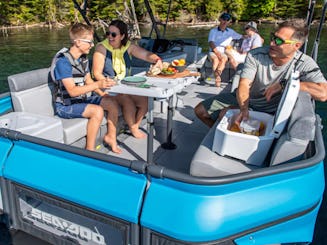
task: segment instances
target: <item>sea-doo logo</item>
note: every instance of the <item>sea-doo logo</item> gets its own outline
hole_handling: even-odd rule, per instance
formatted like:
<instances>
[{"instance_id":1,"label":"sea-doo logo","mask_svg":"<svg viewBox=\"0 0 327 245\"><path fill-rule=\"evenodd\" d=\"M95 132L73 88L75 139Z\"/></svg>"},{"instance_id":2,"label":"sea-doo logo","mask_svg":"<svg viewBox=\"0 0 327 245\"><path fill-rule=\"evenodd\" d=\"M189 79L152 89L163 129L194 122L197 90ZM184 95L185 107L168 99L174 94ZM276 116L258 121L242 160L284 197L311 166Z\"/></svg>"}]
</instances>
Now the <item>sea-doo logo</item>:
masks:
<instances>
[{"instance_id":1,"label":"sea-doo logo","mask_svg":"<svg viewBox=\"0 0 327 245\"><path fill-rule=\"evenodd\" d=\"M47 225L51 226L68 234L76 238L77 237L83 240L88 242L92 241L97 244L102 245L106 245L105 241L104 236L103 236L97 232L93 232L93 231L86 227L84 227L51 214L45 212L35 208L32 208L31 212L30 213L31 218L32 218L41 222Z\"/></svg>"}]
</instances>

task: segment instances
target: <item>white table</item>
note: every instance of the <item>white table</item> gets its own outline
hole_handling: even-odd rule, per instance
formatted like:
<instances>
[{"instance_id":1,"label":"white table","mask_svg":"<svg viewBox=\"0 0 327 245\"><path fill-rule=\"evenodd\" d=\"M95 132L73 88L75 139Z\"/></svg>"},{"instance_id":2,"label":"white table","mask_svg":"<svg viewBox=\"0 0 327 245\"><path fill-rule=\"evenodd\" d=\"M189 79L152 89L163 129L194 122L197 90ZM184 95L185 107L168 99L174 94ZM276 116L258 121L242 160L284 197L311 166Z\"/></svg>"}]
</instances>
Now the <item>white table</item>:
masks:
<instances>
[{"instance_id":1,"label":"white table","mask_svg":"<svg viewBox=\"0 0 327 245\"><path fill-rule=\"evenodd\" d=\"M147 143L147 163L153 163L153 136L154 122L153 117L154 99L168 99L167 127L167 141L161 146L167 149L174 149L177 147L171 142L172 134L172 119L174 106L173 105L173 95L177 93L182 91L185 87L198 80L196 77L192 77L178 78L173 79L168 77L166 78L146 77L145 72L137 74L137 76L144 76L148 80L144 83L146 88L139 86L126 85L121 83L117 85L110 88L107 92L112 93L120 93L134 95L144 96L148 97L148 105L147 128L148 132Z\"/></svg>"}]
</instances>

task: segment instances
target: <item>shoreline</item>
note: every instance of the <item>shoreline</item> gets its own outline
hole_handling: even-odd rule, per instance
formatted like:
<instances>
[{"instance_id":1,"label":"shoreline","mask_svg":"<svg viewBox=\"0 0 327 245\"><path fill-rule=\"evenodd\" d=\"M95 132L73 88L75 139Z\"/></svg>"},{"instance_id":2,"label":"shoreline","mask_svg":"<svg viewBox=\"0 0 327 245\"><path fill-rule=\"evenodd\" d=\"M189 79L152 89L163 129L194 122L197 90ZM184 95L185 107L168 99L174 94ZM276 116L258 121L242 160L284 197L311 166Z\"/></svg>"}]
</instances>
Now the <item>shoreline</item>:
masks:
<instances>
[{"instance_id":1,"label":"shoreline","mask_svg":"<svg viewBox=\"0 0 327 245\"><path fill-rule=\"evenodd\" d=\"M4 32L7 30L16 29L26 29L38 27L55 28L63 28L68 26L72 23L50 23L43 22L39 23L35 23L20 25L1 25L0 28L1 31ZM178 21L174 22L168 22L167 25L170 26L186 26L192 28L201 27L205 27L217 25L219 22L217 19L216 21L212 21L204 22L203 21L195 22L187 23L189 22L182 22ZM264 24L277 24L285 20L271 20L263 19L261 20L257 20L255 21L259 24L257 25ZM149 22L139 22L139 25L150 25L153 23ZM241 21L233 21L236 23L245 23L251 20L243 20ZM311 25L315 25L319 24L319 20L314 20L311 24ZM92 23L92 25L96 27L99 26L98 23Z\"/></svg>"}]
</instances>

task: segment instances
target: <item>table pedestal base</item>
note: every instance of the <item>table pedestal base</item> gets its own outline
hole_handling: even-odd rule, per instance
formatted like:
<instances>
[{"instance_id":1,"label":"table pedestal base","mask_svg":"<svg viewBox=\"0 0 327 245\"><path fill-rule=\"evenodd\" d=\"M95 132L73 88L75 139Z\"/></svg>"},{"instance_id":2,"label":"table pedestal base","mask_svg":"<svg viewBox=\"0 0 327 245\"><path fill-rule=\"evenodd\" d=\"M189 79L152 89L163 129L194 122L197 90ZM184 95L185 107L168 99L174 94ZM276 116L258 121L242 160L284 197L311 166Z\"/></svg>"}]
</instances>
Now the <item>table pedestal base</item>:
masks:
<instances>
[{"instance_id":1,"label":"table pedestal base","mask_svg":"<svg viewBox=\"0 0 327 245\"><path fill-rule=\"evenodd\" d=\"M164 149L169 150L173 150L177 148L177 145L171 142L167 142L162 144L161 143L161 147Z\"/></svg>"}]
</instances>

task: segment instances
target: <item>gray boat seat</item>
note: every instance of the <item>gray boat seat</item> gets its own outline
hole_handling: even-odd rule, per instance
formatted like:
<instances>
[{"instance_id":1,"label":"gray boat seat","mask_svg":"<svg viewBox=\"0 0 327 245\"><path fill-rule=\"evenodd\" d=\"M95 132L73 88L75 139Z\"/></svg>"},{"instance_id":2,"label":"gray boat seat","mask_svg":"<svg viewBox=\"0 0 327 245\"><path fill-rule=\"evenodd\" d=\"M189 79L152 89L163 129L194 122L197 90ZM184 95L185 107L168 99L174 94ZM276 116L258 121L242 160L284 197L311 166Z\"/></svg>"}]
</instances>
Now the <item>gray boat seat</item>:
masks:
<instances>
[{"instance_id":1,"label":"gray boat seat","mask_svg":"<svg viewBox=\"0 0 327 245\"><path fill-rule=\"evenodd\" d=\"M272 153L267 165L272 166L284 163L300 160L304 158L304 154L309 142L314 139L315 125L315 115L313 105L311 100L311 96L307 93L300 91L298 98L289 120L287 128L277 140L273 146ZM245 172L261 168L257 166L246 164L239 160L219 155L211 150L217 122L209 131L201 143L192 159L190 167L190 174L194 176L203 177L216 177Z\"/></svg>"},{"instance_id":2,"label":"gray boat seat","mask_svg":"<svg viewBox=\"0 0 327 245\"><path fill-rule=\"evenodd\" d=\"M8 76L8 82L11 94L12 102L15 112L25 112L52 117L58 117L54 115L51 90L53 86L50 81L49 76L49 68L44 68ZM71 144L86 136L86 128L88 120L84 118L66 119L59 118L62 122L64 143ZM102 125L106 124L106 120L104 119Z\"/></svg>"},{"instance_id":3,"label":"gray boat seat","mask_svg":"<svg viewBox=\"0 0 327 245\"><path fill-rule=\"evenodd\" d=\"M300 91L299 95L291 115L289 121L286 132L283 133L277 141L273 149L270 162L270 166L276 165L293 161L300 160L304 157L304 153L310 141L314 141L315 131L315 126L316 118L313 103L310 95L306 92Z\"/></svg>"},{"instance_id":4,"label":"gray boat seat","mask_svg":"<svg viewBox=\"0 0 327 245\"><path fill-rule=\"evenodd\" d=\"M215 133L215 129L218 121L209 131L202 141L200 145L192 159L190 167L190 173L192 176L203 177L216 177L245 172L247 172L259 168L258 166L245 164L241 161L233 158L222 156L216 153L212 150L213 141Z\"/></svg>"}]
</instances>

